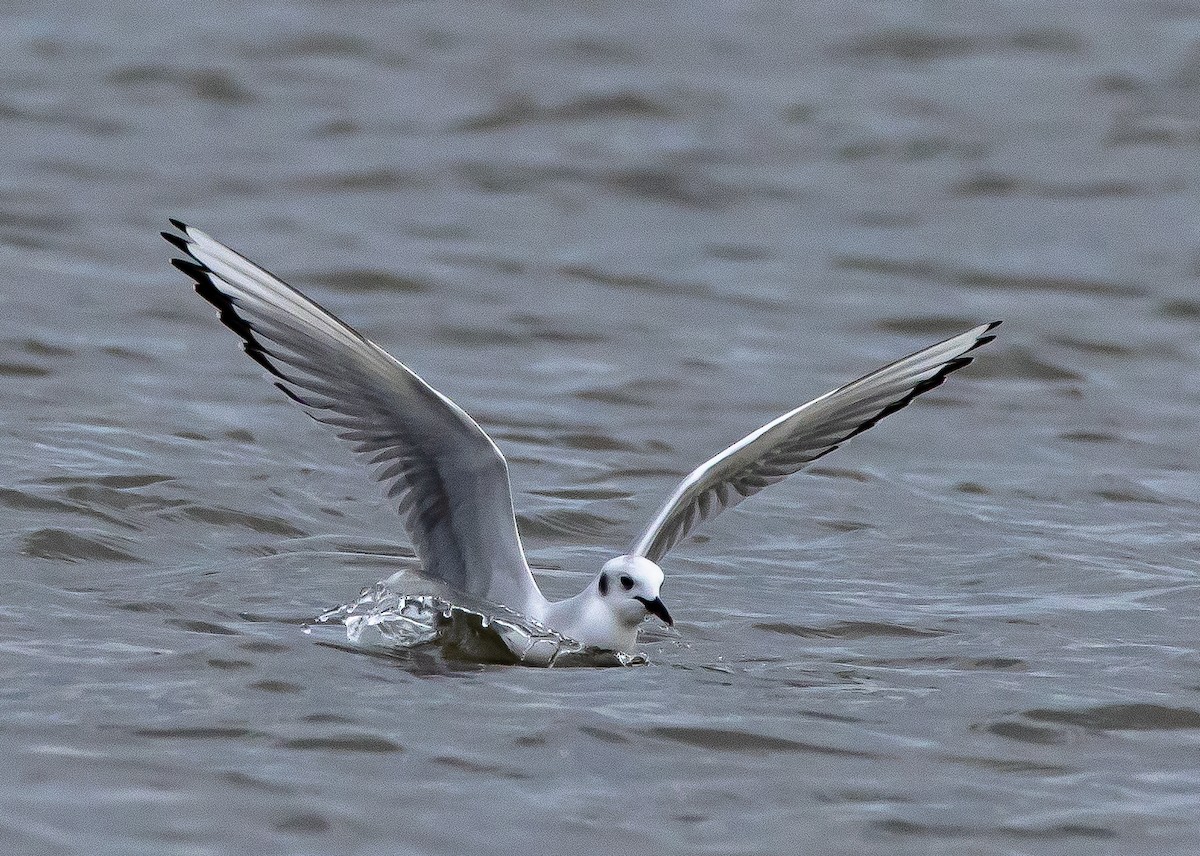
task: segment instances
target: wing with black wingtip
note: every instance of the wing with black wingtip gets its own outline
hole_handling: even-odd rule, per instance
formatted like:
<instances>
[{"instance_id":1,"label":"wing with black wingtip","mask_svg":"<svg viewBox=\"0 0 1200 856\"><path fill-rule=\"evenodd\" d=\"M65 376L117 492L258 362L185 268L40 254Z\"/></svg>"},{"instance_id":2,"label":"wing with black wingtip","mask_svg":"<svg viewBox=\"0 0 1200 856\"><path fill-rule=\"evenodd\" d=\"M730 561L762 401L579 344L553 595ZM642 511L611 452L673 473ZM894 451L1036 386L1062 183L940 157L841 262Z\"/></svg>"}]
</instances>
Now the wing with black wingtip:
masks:
<instances>
[{"instance_id":1,"label":"wing with black wingtip","mask_svg":"<svg viewBox=\"0 0 1200 856\"><path fill-rule=\"evenodd\" d=\"M194 227L172 220L181 234L164 232L162 236L189 257L172 263L195 280L197 292L219 309L221 321L244 340L244 351L274 376L277 386L318 421L333 427L375 470L398 507L426 574L466 593L523 610L531 598L541 598L527 564L516 527L506 461L494 443L468 414L368 339L279 278Z\"/></svg>"},{"instance_id":2,"label":"wing with black wingtip","mask_svg":"<svg viewBox=\"0 0 1200 856\"><path fill-rule=\"evenodd\" d=\"M786 478L902 408L923 393L940 385L948 375L973 361L968 354L995 338L989 334L1000 322L986 324L905 357L803 405L774 420L702 464L682 481L629 551L657 562L698 524L734 506L765 487Z\"/></svg>"}]
</instances>

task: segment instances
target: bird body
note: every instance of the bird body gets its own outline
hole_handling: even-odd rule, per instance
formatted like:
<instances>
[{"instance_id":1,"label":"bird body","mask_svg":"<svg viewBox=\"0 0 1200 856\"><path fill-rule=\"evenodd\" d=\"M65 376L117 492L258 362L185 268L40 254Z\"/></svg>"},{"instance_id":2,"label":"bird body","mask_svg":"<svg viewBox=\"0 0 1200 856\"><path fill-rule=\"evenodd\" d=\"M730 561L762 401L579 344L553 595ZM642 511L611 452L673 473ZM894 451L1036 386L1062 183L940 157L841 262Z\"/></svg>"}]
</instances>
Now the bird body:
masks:
<instances>
[{"instance_id":1,"label":"bird body","mask_svg":"<svg viewBox=\"0 0 1200 856\"><path fill-rule=\"evenodd\" d=\"M243 339L243 349L275 378L276 385L317 421L330 426L371 467L398 508L426 576L470 596L508 607L583 645L627 653L635 650L638 626L650 615L674 623L659 594L665 577L657 562L698 524L804 467L941 383L947 375L971 362L970 353L993 338L989 333L999 322L983 325L912 354L782 415L706 461L681 482L625 554L609 560L578 595L555 603L544 598L526 561L516 522L506 460L493 441L467 413L371 341L293 287L200 230L173 220L178 233L163 232L163 237L188 256L172 263L193 278L197 292L219 309L221 321Z\"/></svg>"}]
</instances>

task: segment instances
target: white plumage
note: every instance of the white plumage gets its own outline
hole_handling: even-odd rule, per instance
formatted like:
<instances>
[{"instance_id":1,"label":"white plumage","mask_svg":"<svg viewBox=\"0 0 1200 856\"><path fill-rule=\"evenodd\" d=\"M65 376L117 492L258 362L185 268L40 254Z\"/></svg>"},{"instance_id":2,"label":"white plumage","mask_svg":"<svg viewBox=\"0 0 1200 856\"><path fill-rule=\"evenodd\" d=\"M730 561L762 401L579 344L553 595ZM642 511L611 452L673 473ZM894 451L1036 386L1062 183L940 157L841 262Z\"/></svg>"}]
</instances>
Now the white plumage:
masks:
<instances>
[{"instance_id":1,"label":"white plumage","mask_svg":"<svg viewBox=\"0 0 1200 856\"><path fill-rule=\"evenodd\" d=\"M804 467L942 382L948 374L970 363L969 353L993 338L989 333L999 322L983 325L908 356L779 417L704 463L683 480L626 554L610 560L580 594L562 602L549 602L541 593L528 566L518 534L506 461L496 445L468 414L372 342L285 282L199 230L172 220L181 234L163 232L164 237L190 257L172 262L195 280L197 291L220 310L221 320L244 340L244 350L275 377L277 385L315 419L332 427L374 470L398 508L426 575L452 588L523 613L584 645L626 652L634 650L638 625L651 613L671 624L671 618L659 595L664 576L657 562L698 524Z\"/></svg>"}]
</instances>

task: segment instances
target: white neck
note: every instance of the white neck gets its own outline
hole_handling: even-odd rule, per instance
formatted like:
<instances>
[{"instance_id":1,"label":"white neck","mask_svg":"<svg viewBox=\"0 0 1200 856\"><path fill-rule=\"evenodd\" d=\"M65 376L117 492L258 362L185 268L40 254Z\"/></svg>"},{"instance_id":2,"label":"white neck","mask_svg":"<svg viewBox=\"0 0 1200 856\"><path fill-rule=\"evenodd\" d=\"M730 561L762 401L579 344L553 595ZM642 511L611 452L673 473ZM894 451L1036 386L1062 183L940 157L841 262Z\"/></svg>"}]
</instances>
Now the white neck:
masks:
<instances>
[{"instance_id":1,"label":"white neck","mask_svg":"<svg viewBox=\"0 0 1200 856\"><path fill-rule=\"evenodd\" d=\"M586 646L630 653L636 653L637 625L628 626L621 623L606 602L601 598L594 584L591 584L576 596L560 602L547 602L541 619L544 624Z\"/></svg>"}]
</instances>

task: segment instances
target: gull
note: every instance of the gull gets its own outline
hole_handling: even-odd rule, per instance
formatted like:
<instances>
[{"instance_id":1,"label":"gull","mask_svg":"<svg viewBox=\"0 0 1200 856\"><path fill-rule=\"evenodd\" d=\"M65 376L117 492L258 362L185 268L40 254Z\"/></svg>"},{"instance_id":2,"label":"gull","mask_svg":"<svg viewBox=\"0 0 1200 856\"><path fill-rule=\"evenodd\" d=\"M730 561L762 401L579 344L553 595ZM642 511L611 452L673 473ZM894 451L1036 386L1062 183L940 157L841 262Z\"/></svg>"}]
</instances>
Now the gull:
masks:
<instances>
[{"instance_id":1,"label":"gull","mask_svg":"<svg viewBox=\"0 0 1200 856\"><path fill-rule=\"evenodd\" d=\"M761 427L698 466L674 490L627 552L606 562L580 594L553 603L542 595L527 562L518 532L506 460L494 442L465 411L359 332L265 269L196 228L171 219L178 233L162 232L163 237L188 257L171 263L193 279L196 291L219 310L220 320L243 340L243 350L273 376L276 386L317 421L328 425L365 460L397 506L425 575L461 593L511 609L587 647L626 653L635 652L638 628L651 615L672 626L673 618L659 595L665 576L658 562L697 525L809 465L935 387L972 361L971 352L995 338L989 334L1000 322L984 324L909 355L796 408Z\"/></svg>"}]
</instances>

